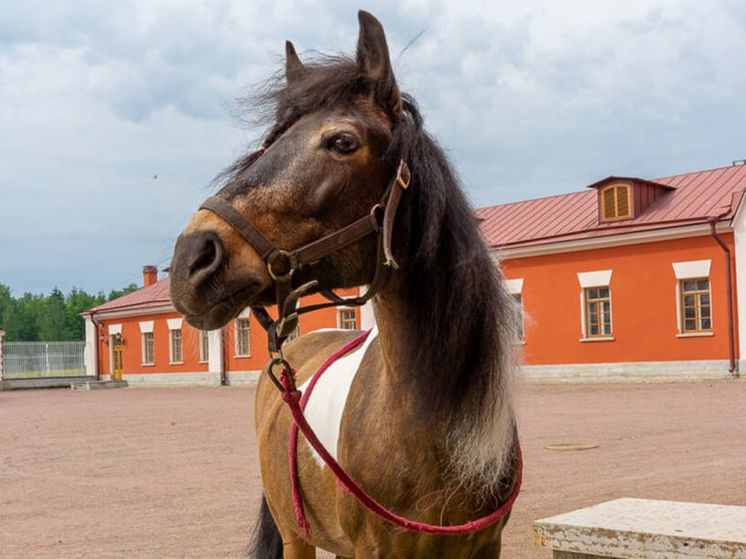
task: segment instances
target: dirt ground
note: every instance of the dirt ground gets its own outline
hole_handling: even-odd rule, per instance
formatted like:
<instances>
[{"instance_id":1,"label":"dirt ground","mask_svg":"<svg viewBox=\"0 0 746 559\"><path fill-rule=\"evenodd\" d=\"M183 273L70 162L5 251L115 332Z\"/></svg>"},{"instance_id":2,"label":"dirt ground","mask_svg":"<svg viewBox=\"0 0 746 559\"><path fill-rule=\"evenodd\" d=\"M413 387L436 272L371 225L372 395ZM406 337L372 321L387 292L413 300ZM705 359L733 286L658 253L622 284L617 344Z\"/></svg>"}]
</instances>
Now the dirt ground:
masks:
<instances>
[{"instance_id":1,"label":"dirt ground","mask_svg":"<svg viewBox=\"0 0 746 559\"><path fill-rule=\"evenodd\" d=\"M135 558L194 557L240 557L247 545L260 493L253 429L253 390L245 388L154 388L89 391L60 390L0 392L0 557L122 557ZM518 405L526 467L524 488L504 536L503 558L549 558L549 552L532 547L531 521L622 496L746 505L746 380L709 383L606 385L536 385L524 387ZM598 444L598 449L575 452L545 451L544 445L569 442Z\"/></svg>"}]
</instances>

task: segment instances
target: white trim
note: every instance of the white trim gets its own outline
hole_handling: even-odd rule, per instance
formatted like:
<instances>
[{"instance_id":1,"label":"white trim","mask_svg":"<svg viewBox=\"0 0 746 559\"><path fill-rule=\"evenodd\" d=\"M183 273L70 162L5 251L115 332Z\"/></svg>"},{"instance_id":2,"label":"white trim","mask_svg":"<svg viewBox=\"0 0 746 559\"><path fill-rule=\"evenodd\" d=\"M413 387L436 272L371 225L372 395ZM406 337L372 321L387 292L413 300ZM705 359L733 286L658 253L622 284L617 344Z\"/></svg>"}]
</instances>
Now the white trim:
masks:
<instances>
[{"instance_id":1,"label":"white trim","mask_svg":"<svg viewBox=\"0 0 746 559\"><path fill-rule=\"evenodd\" d=\"M707 259L708 260L689 261L683 262L677 262L671 263L677 280L708 277L710 276L711 260Z\"/></svg>"},{"instance_id":2,"label":"white trim","mask_svg":"<svg viewBox=\"0 0 746 559\"><path fill-rule=\"evenodd\" d=\"M337 311L337 329L350 331L342 327L342 312L347 312L352 311L353 313L355 324L355 328L356 330L358 325L357 322L357 314L354 307L341 306L336 307Z\"/></svg>"},{"instance_id":3,"label":"white trim","mask_svg":"<svg viewBox=\"0 0 746 559\"><path fill-rule=\"evenodd\" d=\"M599 336L597 337L588 337L580 338L579 341L582 342L596 342L615 341L615 338L612 336Z\"/></svg>"},{"instance_id":4,"label":"white trim","mask_svg":"<svg viewBox=\"0 0 746 559\"><path fill-rule=\"evenodd\" d=\"M603 271L585 272L578 272L577 275L581 288L609 287L613 270L601 270Z\"/></svg>"},{"instance_id":5,"label":"white trim","mask_svg":"<svg viewBox=\"0 0 746 559\"><path fill-rule=\"evenodd\" d=\"M119 334L120 336L122 333L122 325L121 323L119 324L110 324L108 327L108 332L110 336Z\"/></svg>"},{"instance_id":6,"label":"white trim","mask_svg":"<svg viewBox=\"0 0 746 559\"><path fill-rule=\"evenodd\" d=\"M675 284L676 307L677 325L677 337L696 337L714 335L715 325L713 307L714 309L712 283L709 277L710 264L710 260L705 260L701 261L695 261L679 263L673 263L675 274L677 264L694 265L689 268L685 267L683 269L685 274L702 271L705 267L703 263L707 263L706 267L708 272L706 276L696 275L691 276L677 277ZM680 281L688 279L702 278L704 277L708 278L710 306L710 331L699 331L685 332L683 326L684 319L681 313L681 308L682 302Z\"/></svg>"},{"instance_id":7,"label":"white trim","mask_svg":"<svg viewBox=\"0 0 746 559\"><path fill-rule=\"evenodd\" d=\"M184 344L184 338L183 333L180 328L169 328L169 338L168 336L169 344L169 364L172 365L183 364ZM174 360L173 350L174 336L174 332L179 332L181 335L181 360L177 361Z\"/></svg>"},{"instance_id":8,"label":"white trim","mask_svg":"<svg viewBox=\"0 0 746 559\"><path fill-rule=\"evenodd\" d=\"M563 241L548 242L535 245L494 247L490 249L498 260L505 260L517 258L582 251L603 248L623 246L710 235L710 228L709 223L691 225L609 235L603 236L603 231L598 232L601 236L597 236ZM727 222L719 222L716 227L717 233L728 233L734 230Z\"/></svg>"},{"instance_id":9,"label":"white trim","mask_svg":"<svg viewBox=\"0 0 746 559\"><path fill-rule=\"evenodd\" d=\"M734 230L734 253L732 256L734 261L735 283L733 286L735 291L736 308L734 309L738 326L738 342L739 354L743 360L746 355L746 214L744 201L746 198L742 196L732 221Z\"/></svg>"},{"instance_id":10,"label":"white trim","mask_svg":"<svg viewBox=\"0 0 746 559\"><path fill-rule=\"evenodd\" d=\"M363 330L368 330L374 328L376 325L376 320L373 306L371 300L370 300L360 307L360 328Z\"/></svg>"},{"instance_id":11,"label":"white trim","mask_svg":"<svg viewBox=\"0 0 746 559\"><path fill-rule=\"evenodd\" d=\"M181 330L182 328L183 318L169 318L171 319L167 319L168 329L171 330Z\"/></svg>"},{"instance_id":12,"label":"white trim","mask_svg":"<svg viewBox=\"0 0 746 559\"><path fill-rule=\"evenodd\" d=\"M614 331L613 322L613 296L611 288L609 284L610 282L612 270L598 272L578 273L578 278L581 285L580 294L581 322L581 329L582 335L579 341L609 341L614 339L612 335ZM605 334L597 337L588 335L586 321L586 299L585 295L588 288L607 288L609 292L609 304L610 326L611 330L609 334ZM595 284L596 281L604 279L608 277L609 283ZM583 281L588 281L594 285L583 286ZM599 324L600 330L603 330L603 322ZM603 308L600 313L603 319ZM581 275L586 276L581 280ZM608 272L608 276L604 275Z\"/></svg>"},{"instance_id":13,"label":"white trim","mask_svg":"<svg viewBox=\"0 0 746 559\"><path fill-rule=\"evenodd\" d=\"M222 374L224 368L223 355L223 329L222 329L208 331L209 358L208 363L208 371L212 373Z\"/></svg>"},{"instance_id":14,"label":"white trim","mask_svg":"<svg viewBox=\"0 0 746 559\"><path fill-rule=\"evenodd\" d=\"M155 321L152 320L148 321L143 321L139 322L140 330L141 334L149 333L153 333L154 329L154 322Z\"/></svg>"},{"instance_id":15,"label":"white trim","mask_svg":"<svg viewBox=\"0 0 746 559\"><path fill-rule=\"evenodd\" d=\"M241 311L237 317L242 319L249 318L251 310L250 307L246 307Z\"/></svg>"},{"instance_id":16,"label":"white trim","mask_svg":"<svg viewBox=\"0 0 746 559\"><path fill-rule=\"evenodd\" d=\"M506 289L510 294L514 295L521 294L524 281L524 278L517 278L515 279L505 279L504 282Z\"/></svg>"},{"instance_id":17,"label":"white trim","mask_svg":"<svg viewBox=\"0 0 746 559\"><path fill-rule=\"evenodd\" d=\"M85 316L85 335L86 343L84 353L84 360L87 375L96 375L98 368L98 330L96 326L93 322L90 316ZM2 339L4 332L0 329L0 346L2 343ZM0 364L0 380L2 377L1 371L2 367ZM0 354L0 361L2 357Z\"/></svg>"},{"instance_id":18,"label":"white trim","mask_svg":"<svg viewBox=\"0 0 746 559\"><path fill-rule=\"evenodd\" d=\"M239 316L234 321L234 358L250 358L252 346L251 341L251 325L248 316L243 317ZM248 353L244 354L239 354L238 352L239 346L238 341L239 335L238 320L249 320L248 339Z\"/></svg>"},{"instance_id":19,"label":"white trim","mask_svg":"<svg viewBox=\"0 0 746 559\"><path fill-rule=\"evenodd\" d=\"M132 309L116 310L96 312L85 312L80 314L84 316L90 316L95 315L98 320L106 320L136 316L143 316L176 312L173 306L169 305L160 305L162 306L143 307Z\"/></svg>"},{"instance_id":20,"label":"white trim","mask_svg":"<svg viewBox=\"0 0 746 559\"><path fill-rule=\"evenodd\" d=\"M198 330L198 343L199 363L209 363L210 347L209 331ZM206 359L203 350L203 338L206 338L207 344L207 354Z\"/></svg>"},{"instance_id":21,"label":"white trim","mask_svg":"<svg viewBox=\"0 0 746 559\"><path fill-rule=\"evenodd\" d=\"M141 339L140 337L141 345L141 366L151 366L155 365L155 338L152 329L149 331L141 331ZM153 334L153 361L146 361L146 334Z\"/></svg>"}]
</instances>

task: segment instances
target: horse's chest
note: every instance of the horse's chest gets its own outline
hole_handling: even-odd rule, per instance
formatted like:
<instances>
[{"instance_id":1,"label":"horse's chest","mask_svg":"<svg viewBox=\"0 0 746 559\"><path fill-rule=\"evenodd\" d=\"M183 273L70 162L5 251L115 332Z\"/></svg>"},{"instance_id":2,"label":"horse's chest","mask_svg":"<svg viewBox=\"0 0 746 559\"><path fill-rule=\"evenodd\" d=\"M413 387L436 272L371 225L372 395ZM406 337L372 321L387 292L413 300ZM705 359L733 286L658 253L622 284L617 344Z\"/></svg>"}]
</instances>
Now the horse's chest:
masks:
<instances>
[{"instance_id":1,"label":"horse's chest","mask_svg":"<svg viewBox=\"0 0 746 559\"><path fill-rule=\"evenodd\" d=\"M338 359L327 368L324 373L317 378L305 407L304 415L320 441L334 458L338 460L338 443L343 414L349 397L351 388L369 346L377 336L377 330L374 329L367 338L364 343L354 350ZM311 384L312 380L308 380L298 388L305 394ZM320 466L324 464L320 456L311 448L314 457Z\"/></svg>"}]
</instances>

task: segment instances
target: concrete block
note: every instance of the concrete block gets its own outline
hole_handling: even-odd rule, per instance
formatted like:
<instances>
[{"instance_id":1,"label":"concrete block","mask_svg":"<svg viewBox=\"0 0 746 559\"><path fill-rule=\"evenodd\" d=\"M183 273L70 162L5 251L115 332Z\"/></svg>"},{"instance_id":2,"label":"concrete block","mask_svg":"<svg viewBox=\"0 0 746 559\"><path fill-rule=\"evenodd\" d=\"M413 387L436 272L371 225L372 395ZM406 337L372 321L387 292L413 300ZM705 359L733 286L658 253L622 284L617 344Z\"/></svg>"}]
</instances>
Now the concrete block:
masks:
<instances>
[{"instance_id":1,"label":"concrete block","mask_svg":"<svg viewBox=\"0 0 746 559\"><path fill-rule=\"evenodd\" d=\"M534 522L534 537L536 545L557 551L555 558L583 558L600 556L609 558L630 559L746 559L746 507L623 498Z\"/></svg>"}]
</instances>

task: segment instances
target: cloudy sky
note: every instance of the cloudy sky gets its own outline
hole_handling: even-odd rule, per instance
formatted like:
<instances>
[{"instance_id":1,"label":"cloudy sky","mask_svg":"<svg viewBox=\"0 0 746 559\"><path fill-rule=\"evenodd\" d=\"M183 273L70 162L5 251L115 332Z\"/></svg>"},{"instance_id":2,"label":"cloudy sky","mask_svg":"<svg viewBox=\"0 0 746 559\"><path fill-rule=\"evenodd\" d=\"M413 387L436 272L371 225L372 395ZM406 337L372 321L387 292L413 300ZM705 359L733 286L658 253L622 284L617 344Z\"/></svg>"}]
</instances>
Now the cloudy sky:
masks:
<instances>
[{"instance_id":1,"label":"cloudy sky","mask_svg":"<svg viewBox=\"0 0 746 559\"><path fill-rule=\"evenodd\" d=\"M746 3L741 0L624 0L423 1L363 2L301 0L268 2L219 0L67 1L0 0L0 223L0 282L11 286L14 294L80 287L93 292L140 281L142 264L168 265L174 239L210 189L214 174L256 143L262 132L240 124L232 101L281 67L285 39L293 40L299 52L353 52L357 34L356 8L368 9L384 22L400 86L417 97L429 128L451 155L475 207L574 191L610 174L652 178L723 166L746 156Z\"/></svg>"}]
</instances>

